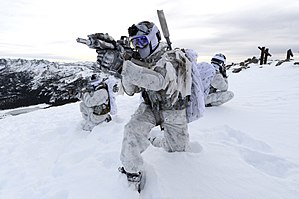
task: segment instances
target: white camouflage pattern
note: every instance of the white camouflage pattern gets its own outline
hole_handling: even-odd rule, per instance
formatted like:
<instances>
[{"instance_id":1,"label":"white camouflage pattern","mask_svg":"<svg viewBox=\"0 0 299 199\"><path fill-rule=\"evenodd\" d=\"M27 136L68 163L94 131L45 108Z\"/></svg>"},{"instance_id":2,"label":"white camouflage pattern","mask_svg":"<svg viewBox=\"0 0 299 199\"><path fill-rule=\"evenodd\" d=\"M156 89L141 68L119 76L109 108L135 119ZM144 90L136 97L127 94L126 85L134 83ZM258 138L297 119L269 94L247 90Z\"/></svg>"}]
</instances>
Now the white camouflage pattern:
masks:
<instances>
[{"instance_id":1,"label":"white camouflage pattern","mask_svg":"<svg viewBox=\"0 0 299 199\"><path fill-rule=\"evenodd\" d=\"M183 73L177 72L185 77L180 76L176 77L176 71L171 61L168 56L164 54L160 60L150 69L139 66L129 61L126 61L123 66L122 79L124 90L128 93L132 95L138 86L139 87L153 91L165 90L168 95L173 97L171 101L174 103L178 98L179 91L183 97L191 94L191 64L186 58L186 71ZM144 103L141 103L137 110L126 125L124 129L124 134L120 159L126 171L132 173L136 173L144 170L143 165L143 161L141 153L145 151L150 144L149 137L150 130L156 126L154 114L150 107ZM167 151L171 152L178 151L186 151L189 142L189 138L186 115L186 109L181 110L160 110L163 120L162 125L164 128L164 134L162 147ZM164 76L158 72L153 70L157 67L165 69L166 73ZM160 50L166 46L166 43L161 43L156 51ZM177 56L186 56L182 53L178 52Z\"/></svg>"},{"instance_id":2,"label":"white camouflage pattern","mask_svg":"<svg viewBox=\"0 0 299 199\"><path fill-rule=\"evenodd\" d=\"M82 129L87 131L91 131L95 126L103 122L109 117L109 113L101 115L94 114L95 107L100 105L103 104L107 104L109 100L110 102L110 112L112 115L117 113L117 109L115 101L115 97L112 90L114 86L117 82L111 79L107 79L106 82L108 86L108 91L104 88L99 89L93 92L87 92L83 93L79 100L83 101L80 104L80 110L84 121L82 125Z\"/></svg>"},{"instance_id":3,"label":"white camouflage pattern","mask_svg":"<svg viewBox=\"0 0 299 199\"><path fill-rule=\"evenodd\" d=\"M143 161L141 153L145 151L150 144L149 137L150 130L155 127L155 118L149 106L143 103L142 102L136 111L132 116L129 122L125 126L120 159L126 171L132 173L136 173L144 170L143 165ZM184 108L184 110L163 111L162 113L164 120L163 124L164 130L164 137L159 141L160 143L158 147L163 147L166 151L171 152L180 152L184 151L188 148L189 138L186 116L186 112Z\"/></svg>"},{"instance_id":4,"label":"white camouflage pattern","mask_svg":"<svg viewBox=\"0 0 299 199\"><path fill-rule=\"evenodd\" d=\"M228 82L227 78L224 78L222 74L217 69L219 69L216 64L212 64L216 66L215 69L216 67L216 73L211 83L211 86L216 89L216 91L209 94L206 99L205 104L207 105L214 106L218 106L229 101L230 100L234 97L234 93L232 91L228 91Z\"/></svg>"}]
</instances>

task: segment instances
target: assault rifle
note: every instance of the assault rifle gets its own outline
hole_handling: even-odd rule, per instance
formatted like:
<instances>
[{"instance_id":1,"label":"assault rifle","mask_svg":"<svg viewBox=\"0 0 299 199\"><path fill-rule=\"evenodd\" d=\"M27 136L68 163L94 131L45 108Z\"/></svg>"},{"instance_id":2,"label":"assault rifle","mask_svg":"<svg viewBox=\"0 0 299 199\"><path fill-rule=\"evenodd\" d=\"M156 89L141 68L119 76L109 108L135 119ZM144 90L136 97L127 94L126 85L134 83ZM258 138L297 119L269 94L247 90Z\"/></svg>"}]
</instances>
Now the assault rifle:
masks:
<instances>
[{"instance_id":1,"label":"assault rifle","mask_svg":"<svg viewBox=\"0 0 299 199\"><path fill-rule=\"evenodd\" d=\"M88 82L87 78L80 77L76 79L76 80L69 83L65 85L60 88L62 90L67 90L68 92L70 97L74 97L77 98L77 96L81 91L87 84Z\"/></svg>"},{"instance_id":2,"label":"assault rifle","mask_svg":"<svg viewBox=\"0 0 299 199\"><path fill-rule=\"evenodd\" d=\"M67 84L68 85L63 86L64 89L68 90L70 96L73 96L77 98L81 95L86 92L94 92L96 87L101 84L106 80L109 78L100 79L102 78L89 79L93 77L79 77L79 78L72 82Z\"/></svg>"},{"instance_id":3,"label":"assault rifle","mask_svg":"<svg viewBox=\"0 0 299 199\"><path fill-rule=\"evenodd\" d=\"M86 45L90 48L95 49L98 54L97 61L97 62L100 66L100 69L104 72L114 76L117 78L121 78L120 73L122 69L122 64L123 60L126 60L131 58L133 53L133 49L130 46L129 38L126 36L121 36L120 40L115 41L112 37L107 34L100 33L97 33L86 36L89 38L85 39L81 38L77 38L76 42L81 43ZM107 56L108 57L112 59L111 63L112 63L109 67L105 66L105 59L103 59L103 54L101 54L102 50L106 50L108 54L106 54Z\"/></svg>"},{"instance_id":4,"label":"assault rifle","mask_svg":"<svg viewBox=\"0 0 299 199\"><path fill-rule=\"evenodd\" d=\"M121 36L121 38L119 40L115 41L112 37L107 34L100 33L97 33L86 36L88 37L87 39L79 38L76 39L77 42L80 43L87 45L90 48L98 50L116 50L123 54L125 57L124 56L125 60L127 55L128 56L132 55L133 51L133 50L130 46L129 38L126 36Z\"/></svg>"},{"instance_id":5,"label":"assault rifle","mask_svg":"<svg viewBox=\"0 0 299 199\"><path fill-rule=\"evenodd\" d=\"M94 92L96 87L106 80L107 78L103 80L98 79L88 80L87 80L84 85L83 84L80 90L82 93L89 92Z\"/></svg>"}]
</instances>

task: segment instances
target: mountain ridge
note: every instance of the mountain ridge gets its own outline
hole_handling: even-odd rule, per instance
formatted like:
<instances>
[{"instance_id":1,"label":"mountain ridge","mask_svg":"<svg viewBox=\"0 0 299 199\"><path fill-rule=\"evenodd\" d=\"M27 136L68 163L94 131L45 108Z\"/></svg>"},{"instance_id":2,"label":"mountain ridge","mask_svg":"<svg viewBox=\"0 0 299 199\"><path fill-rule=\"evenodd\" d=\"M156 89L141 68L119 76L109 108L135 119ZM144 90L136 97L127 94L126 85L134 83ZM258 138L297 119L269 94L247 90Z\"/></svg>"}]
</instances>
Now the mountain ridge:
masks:
<instances>
[{"instance_id":1,"label":"mountain ridge","mask_svg":"<svg viewBox=\"0 0 299 199\"><path fill-rule=\"evenodd\" d=\"M95 71L97 71L97 64L94 62L78 62L74 63L52 62L45 60L7 59L1 58L0 63L0 109L9 109L45 103L53 106L62 105L71 102L76 102L78 100L70 88L75 88L81 77L85 78L91 75Z\"/></svg>"}]
</instances>

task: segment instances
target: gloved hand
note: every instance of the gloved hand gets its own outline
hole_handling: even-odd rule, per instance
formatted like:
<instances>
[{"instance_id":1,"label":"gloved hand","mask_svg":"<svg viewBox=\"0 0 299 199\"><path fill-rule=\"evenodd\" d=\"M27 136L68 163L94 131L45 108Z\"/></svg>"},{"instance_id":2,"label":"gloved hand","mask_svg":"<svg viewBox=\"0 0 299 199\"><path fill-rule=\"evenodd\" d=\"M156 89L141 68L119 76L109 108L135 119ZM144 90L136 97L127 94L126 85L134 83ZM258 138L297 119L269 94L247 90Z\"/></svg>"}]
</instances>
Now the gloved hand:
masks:
<instances>
[{"instance_id":1,"label":"gloved hand","mask_svg":"<svg viewBox=\"0 0 299 199\"><path fill-rule=\"evenodd\" d=\"M228 77L226 73L226 70L225 66L221 66L219 69L219 71L225 79L226 78Z\"/></svg>"},{"instance_id":2,"label":"gloved hand","mask_svg":"<svg viewBox=\"0 0 299 199\"><path fill-rule=\"evenodd\" d=\"M148 96L150 100L153 104L159 104L162 100L161 96L158 94L156 93L158 92L151 91L147 91L148 95Z\"/></svg>"},{"instance_id":3,"label":"gloved hand","mask_svg":"<svg viewBox=\"0 0 299 199\"><path fill-rule=\"evenodd\" d=\"M97 58L97 62L102 70L109 72L112 72L120 74L122 70L123 59L119 51L115 50L102 50L99 49L95 51L98 53Z\"/></svg>"}]
</instances>

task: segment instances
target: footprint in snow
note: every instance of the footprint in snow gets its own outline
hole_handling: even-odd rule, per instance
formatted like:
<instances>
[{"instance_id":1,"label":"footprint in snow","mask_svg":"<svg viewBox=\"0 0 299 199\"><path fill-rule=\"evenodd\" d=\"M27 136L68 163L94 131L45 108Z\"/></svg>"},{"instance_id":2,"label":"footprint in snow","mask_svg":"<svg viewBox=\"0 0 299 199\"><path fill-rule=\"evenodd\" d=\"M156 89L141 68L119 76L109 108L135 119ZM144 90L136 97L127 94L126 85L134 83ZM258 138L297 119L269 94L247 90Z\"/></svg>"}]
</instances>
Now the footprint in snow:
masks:
<instances>
[{"instance_id":1,"label":"footprint in snow","mask_svg":"<svg viewBox=\"0 0 299 199\"><path fill-rule=\"evenodd\" d=\"M236 130L228 126L221 126L220 128L218 127L214 129L210 129L205 132L202 134L203 136L202 140L215 143L216 142L231 146L233 146L239 148L247 148L258 151L265 152L267 153L272 152L272 148L266 143L262 141L253 138L247 134L239 130Z\"/></svg>"},{"instance_id":2,"label":"footprint in snow","mask_svg":"<svg viewBox=\"0 0 299 199\"><path fill-rule=\"evenodd\" d=\"M196 153L200 153L203 149L203 147L197 142L190 142L189 145L189 150L188 148L187 152Z\"/></svg>"},{"instance_id":3,"label":"footprint in snow","mask_svg":"<svg viewBox=\"0 0 299 199\"><path fill-rule=\"evenodd\" d=\"M295 172L299 173L299 165L291 162L287 160L276 156L271 154L268 154L243 148L240 151L241 156L244 160L247 163L257 169L268 175L281 178L285 178L290 176Z\"/></svg>"}]
</instances>

